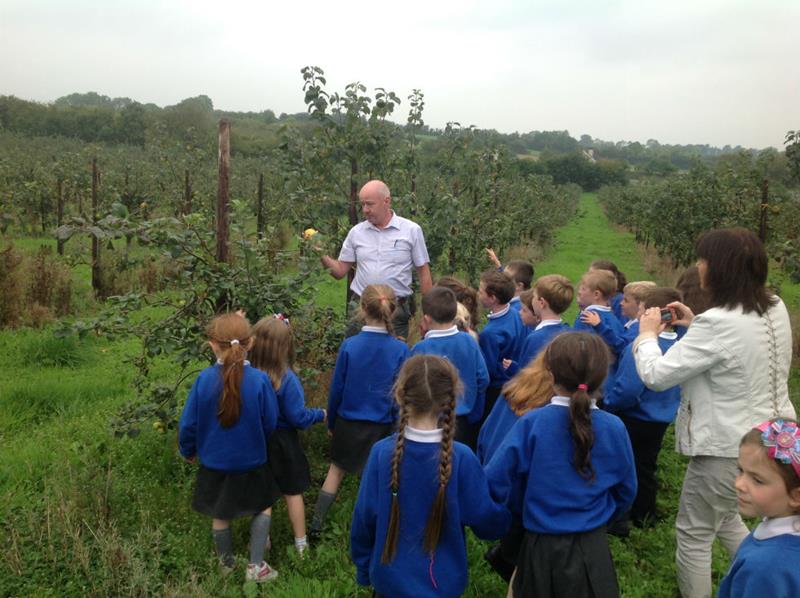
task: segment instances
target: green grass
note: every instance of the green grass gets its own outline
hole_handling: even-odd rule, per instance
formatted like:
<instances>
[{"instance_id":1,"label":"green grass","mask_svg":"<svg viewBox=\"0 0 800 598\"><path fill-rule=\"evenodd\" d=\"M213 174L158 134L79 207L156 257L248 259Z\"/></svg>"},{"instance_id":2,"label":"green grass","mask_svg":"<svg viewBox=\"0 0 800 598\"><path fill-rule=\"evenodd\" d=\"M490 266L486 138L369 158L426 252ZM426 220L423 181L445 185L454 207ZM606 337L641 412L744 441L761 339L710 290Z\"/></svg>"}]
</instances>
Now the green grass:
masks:
<instances>
[{"instance_id":1,"label":"green grass","mask_svg":"<svg viewBox=\"0 0 800 598\"><path fill-rule=\"evenodd\" d=\"M0 595L82 596L86 595L297 596L370 596L369 592L356 586L348 551L349 521L357 490L357 479L347 477L322 540L307 560L299 561L293 556L292 535L283 502L275 504L270 561L280 572L280 578L266 589L244 584L241 570L226 578L219 574L212 554L209 520L190 509L195 470L176 457L177 431L161 432L146 422L137 438L114 437L108 422L133 395L131 358L141 349L137 338L110 342L104 338L58 339L49 331L0 331L0 350L6 356L0 366L0 523L5 542L0 555ZM665 518L648 531L634 530L627 540L610 539L623 597L676 596L674 520L686 461L674 453L671 429L661 451L659 508ZM631 279L648 278L632 236L610 225L591 194L582 197L579 215L559 232L547 258L536 265L537 274L560 273L576 282L594 258L611 258ZM470 582L465 596L505 596L505 586L481 559L487 545L467 533ZM310 509L328 466L328 440L322 425L301 434L311 466L313 484L306 496ZM317 302L343 309L346 283L328 278L318 287ZM248 532L246 520L234 524L234 541L238 553L244 556ZM716 582L724 573L729 559L718 546L713 563ZM173 365L167 360L155 364L155 376L171 379ZM798 297L800 287L783 282L782 295ZM800 372L793 370L790 384L794 397L800 387Z\"/></svg>"}]
</instances>

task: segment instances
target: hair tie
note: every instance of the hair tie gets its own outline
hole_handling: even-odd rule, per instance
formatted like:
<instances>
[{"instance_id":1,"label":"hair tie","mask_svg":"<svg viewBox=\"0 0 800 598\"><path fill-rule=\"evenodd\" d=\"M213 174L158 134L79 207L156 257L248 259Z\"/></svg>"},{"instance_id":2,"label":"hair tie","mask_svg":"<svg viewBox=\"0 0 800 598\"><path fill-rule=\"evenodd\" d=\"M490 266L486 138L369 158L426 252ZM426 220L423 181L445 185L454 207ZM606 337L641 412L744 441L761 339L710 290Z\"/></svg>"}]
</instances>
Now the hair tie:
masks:
<instances>
[{"instance_id":1,"label":"hair tie","mask_svg":"<svg viewBox=\"0 0 800 598\"><path fill-rule=\"evenodd\" d=\"M282 313L275 313L277 314L273 314L273 318L277 319L283 322L288 326L289 326L290 322L289 323L289 318Z\"/></svg>"},{"instance_id":2,"label":"hair tie","mask_svg":"<svg viewBox=\"0 0 800 598\"><path fill-rule=\"evenodd\" d=\"M796 474L800 477L800 430L797 423L780 419L764 422L755 428L762 432L761 437L762 443L768 450L768 457L792 466Z\"/></svg>"},{"instance_id":3,"label":"hair tie","mask_svg":"<svg viewBox=\"0 0 800 598\"><path fill-rule=\"evenodd\" d=\"M239 345L240 343L240 341L236 339L232 339L229 343L231 346L235 345Z\"/></svg>"},{"instance_id":4,"label":"hair tie","mask_svg":"<svg viewBox=\"0 0 800 598\"><path fill-rule=\"evenodd\" d=\"M588 386L585 384L579 384L577 387L578 390L588 391Z\"/></svg>"}]
</instances>

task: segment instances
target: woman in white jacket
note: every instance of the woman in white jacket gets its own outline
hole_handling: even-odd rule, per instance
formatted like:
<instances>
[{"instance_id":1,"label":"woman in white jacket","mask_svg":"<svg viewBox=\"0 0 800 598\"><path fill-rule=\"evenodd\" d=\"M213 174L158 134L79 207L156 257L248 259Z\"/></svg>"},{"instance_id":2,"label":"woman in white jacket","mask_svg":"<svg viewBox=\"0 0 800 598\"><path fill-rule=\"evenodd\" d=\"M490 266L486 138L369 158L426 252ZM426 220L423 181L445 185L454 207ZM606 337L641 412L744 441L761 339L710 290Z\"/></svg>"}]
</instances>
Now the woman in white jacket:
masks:
<instances>
[{"instance_id":1,"label":"woman in white jacket","mask_svg":"<svg viewBox=\"0 0 800 598\"><path fill-rule=\"evenodd\" d=\"M662 326L660 309L648 309L640 320L640 333L634 348L637 372L650 389L662 390L680 383L682 398L676 421L676 443L678 452L691 457L684 480L676 522L678 583L683 598L711 596L711 558L713 541L717 536L732 556L748 532L738 513L734 482L737 472L738 447L741 437L759 422L778 416L795 418L795 411L789 399L787 382L792 354L792 341L789 317L784 303L766 290L768 262L763 245L756 235L745 228L711 230L699 238L696 245L701 284L711 295L711 308L696 317L683 303L670 304L675 316L674 324L689 326L685 335L662 356L656 338Z\"/></svg>"}]
</instances>

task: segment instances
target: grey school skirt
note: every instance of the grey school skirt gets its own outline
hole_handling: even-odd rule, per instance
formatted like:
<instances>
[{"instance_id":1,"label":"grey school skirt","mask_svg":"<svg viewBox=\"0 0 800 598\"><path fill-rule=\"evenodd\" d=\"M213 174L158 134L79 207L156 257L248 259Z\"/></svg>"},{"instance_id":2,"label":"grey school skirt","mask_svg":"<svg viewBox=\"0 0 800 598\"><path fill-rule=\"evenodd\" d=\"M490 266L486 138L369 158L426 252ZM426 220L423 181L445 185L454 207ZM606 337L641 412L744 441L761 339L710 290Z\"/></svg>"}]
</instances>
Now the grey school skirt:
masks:
<instances>
[{"instance_id":1,"label":"grey school skirt","mask_svg":"<svg viewBox=\"0 0 800 598\"><path fill-rule=\"evenodd\" d=\"M615 570L607 538L606 526L591 531L572 534L554 535L526 532L517 563L517 570L513 585L514 597L554 597L570 596L590 598L618 598L619 590Z\"/></svg>"}]
</instances>

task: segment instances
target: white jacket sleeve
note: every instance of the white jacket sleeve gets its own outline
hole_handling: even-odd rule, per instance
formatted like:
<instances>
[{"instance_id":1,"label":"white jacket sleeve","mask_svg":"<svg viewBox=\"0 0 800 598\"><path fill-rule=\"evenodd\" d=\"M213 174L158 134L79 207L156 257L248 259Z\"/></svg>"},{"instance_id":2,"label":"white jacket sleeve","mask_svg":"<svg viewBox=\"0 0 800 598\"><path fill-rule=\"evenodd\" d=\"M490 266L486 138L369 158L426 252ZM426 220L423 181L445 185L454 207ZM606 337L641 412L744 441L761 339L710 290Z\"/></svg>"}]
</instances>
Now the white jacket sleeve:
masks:
<instances>
[{"instance_id":1,"label":"white jacket sleeve","mask_svg":"<svg viewBox=\"0 0 800 598\"><path fill-rule=\"evenodd\" d=\"M683 337L678 341L663 355L656 339L645 339L633 348L637 372L646 386L654 391L662 391L679 384L709 369L727 357L726 350L715 341L711 322L701 316L696 317Z\"/></svg>"}]
</instances>

